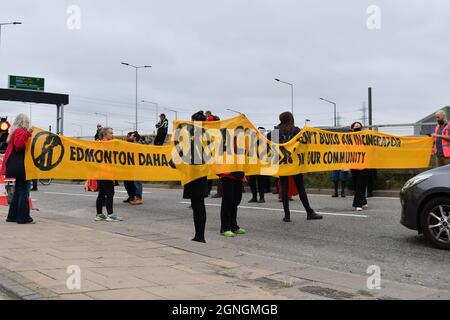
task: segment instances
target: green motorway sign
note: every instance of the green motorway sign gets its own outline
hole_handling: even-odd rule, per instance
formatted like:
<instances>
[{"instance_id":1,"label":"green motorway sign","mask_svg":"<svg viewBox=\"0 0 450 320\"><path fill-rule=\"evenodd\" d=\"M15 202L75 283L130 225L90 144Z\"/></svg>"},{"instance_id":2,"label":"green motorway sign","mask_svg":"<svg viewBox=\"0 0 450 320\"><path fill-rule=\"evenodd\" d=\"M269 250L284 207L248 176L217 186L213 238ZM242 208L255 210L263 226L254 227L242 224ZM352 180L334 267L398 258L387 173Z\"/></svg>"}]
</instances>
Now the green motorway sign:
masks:
<instances>
[{"instance_id":1,"label":"green motorway sign","mask_svg":"<svg viewBox=\"0 0 450 320\"><path fill-rule=\"evenodd\" d=\"M9 78L9 88L12 89L30 90L39 91L44 91L44 85L45 79L43 78L39 78L22 76L18 76L10 75Z\"/></svg>"}]
</instances>

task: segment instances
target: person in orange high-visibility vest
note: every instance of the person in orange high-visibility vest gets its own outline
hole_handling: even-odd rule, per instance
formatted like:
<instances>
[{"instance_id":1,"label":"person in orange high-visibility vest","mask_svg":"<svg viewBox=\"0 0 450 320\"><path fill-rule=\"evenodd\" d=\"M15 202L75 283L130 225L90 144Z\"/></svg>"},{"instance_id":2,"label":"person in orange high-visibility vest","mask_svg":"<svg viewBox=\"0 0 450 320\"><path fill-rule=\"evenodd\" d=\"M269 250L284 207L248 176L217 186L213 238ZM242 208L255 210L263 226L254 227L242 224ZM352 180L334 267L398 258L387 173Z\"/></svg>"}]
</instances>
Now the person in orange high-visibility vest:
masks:
<instances>
[{"instance_id":1,"label":"person in orange high-visibility vest","mask_svg":"<svg viewBox=\"0 0 450 320\"><path fill-rule=\"evenodd\" d=\"M450 164L450 139L449 132L450 122L447 121L445 112L443 110L439 110L436 114L436 119L438 123L435 128L435 132L431 135L434 137L434 148L433 152L436 156L436 166L438 167Z\"/></svg>"}]
</instances>

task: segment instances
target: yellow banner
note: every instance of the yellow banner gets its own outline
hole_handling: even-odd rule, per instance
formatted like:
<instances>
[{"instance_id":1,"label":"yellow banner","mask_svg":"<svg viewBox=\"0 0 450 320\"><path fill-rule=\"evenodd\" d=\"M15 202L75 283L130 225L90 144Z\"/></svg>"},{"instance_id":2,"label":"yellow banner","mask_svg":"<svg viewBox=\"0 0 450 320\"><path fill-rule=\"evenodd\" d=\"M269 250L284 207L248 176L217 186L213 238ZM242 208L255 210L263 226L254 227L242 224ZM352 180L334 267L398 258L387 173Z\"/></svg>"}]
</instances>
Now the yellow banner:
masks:
<instances>
[{"instance_id":1,"label":"yellow banner","mask_svg":"<svg viewBox=\"0 0 450 320\"><path fill-rule=\"evenodd\" d=\"M43 178L66 179L102 179L152 181L182 181L183 184L203 176L217 179L217 174L238 171L242 171L249 175L287 176L301 173L345 169L384 168L426 168L429 164L433 141L431 137L400 137L368 130L356 133L335 133L305 126L295 138L284 144L278 144L274 133L270 142L243 114L236 117L220 121L205 122L175 121L171 144L167 146L149 146L117 140L107 141L86 141L59 136L40 130L35 130L27 147L26 162L27 179Z\"/></svg>"}]
</instances>

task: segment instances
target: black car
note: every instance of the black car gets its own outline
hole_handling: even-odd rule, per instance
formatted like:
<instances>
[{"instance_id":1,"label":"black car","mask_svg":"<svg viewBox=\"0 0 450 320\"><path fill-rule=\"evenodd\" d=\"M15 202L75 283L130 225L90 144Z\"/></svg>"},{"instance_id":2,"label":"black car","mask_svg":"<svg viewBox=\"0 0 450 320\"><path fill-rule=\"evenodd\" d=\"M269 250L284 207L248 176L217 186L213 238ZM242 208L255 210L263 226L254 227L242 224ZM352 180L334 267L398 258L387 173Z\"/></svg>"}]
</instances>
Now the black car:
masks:
<instances>
[{"instance_id":1,"label":"black car","mask_svg":"<svg viewBox=\"0 0 450 320\"><path fill-rule=\"evenodd\" d=\"M424 235L435 247L443 249L450 250L450 164L424 172L407 181L400 192L400 199L402 207L401 224L410 229L415 230Z\"/></svg>"}]
</instances>

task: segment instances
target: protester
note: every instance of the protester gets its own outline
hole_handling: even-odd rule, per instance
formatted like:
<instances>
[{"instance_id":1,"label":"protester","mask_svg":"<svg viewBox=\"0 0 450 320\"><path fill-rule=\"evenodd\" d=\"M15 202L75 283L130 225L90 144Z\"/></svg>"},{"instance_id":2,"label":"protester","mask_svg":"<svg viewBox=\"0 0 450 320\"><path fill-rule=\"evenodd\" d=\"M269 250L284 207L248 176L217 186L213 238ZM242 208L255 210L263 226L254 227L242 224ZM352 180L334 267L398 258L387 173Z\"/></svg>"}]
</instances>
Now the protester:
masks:
<instances>
[{"instance_id":1,"label":"protester","mask_svg":"<svg viewBox=\"0 0 450 320\"><path fill-rule=\"evenodd\" d=\"M222 192L221 213L221 224L220 233L226 237L233 237L237 234L244 234L247 232L238 226L237 221L237 217L238 207L242 200L243 186L244 188L243 182L246 181L244 172L232 172L219 174ZM236 153L237 144L235 136L234 151Z\"/></svg>"},{"instance_id":2,"label":"protester","mask_svg":"<svg viewBox=\"0 0 450 320\"><path fill-rule=\"evenodd\" d=\"M135 195L134 199L130 201L130 204L135 205L142 205L143 203L143 186L142 181L134 181L135 189ZM136 143L140 143L141 139L141 137L137 131L133 131L128 141L131 142Z\"/></svg>"},{"instance_id":3,"label":"protester","mask_svg":"<svg viewBox=\"0 0 450 320\"><path fill-rule=\"evenodd\" d=\"M102 128L102 125L101 124L97 124L97 130L95 136L94 135L94 140L96 141L100 140L99 137L99 133Z\"/></svg>"},{"instance_id":4,"label":"protester","mask_svg":"<svg viewBox=\"0 0 450 320\"><path fill-rule=\"evenodd\" d=\"M353 207L356 208L356 211L361 211L364 209L368 208L366 193L369 176L369 169L358 168L356 169L352 169L351 171L354 184L355 192L353 203ZM363 127L362 123L358 122L354 122L351 126L351 132L358 132L362 131Z\"/></svg>"},{"instance_id":5,"label":"protester","mask_svg":"<svg viewBox=\"0 0 450 320\"><path fill-rule=\"evenodd\" d=\"M435 128L435 132L431 135L434 137L434 148L433 152L436 156L436 166L438 167L450 164L450 143L449 128L450 122L447 121L445 112L443 110L439 110L435 115L436 116L437 124Z\"/></svg>"},{"instance_id":6,"label":"protester","mask_svg":"<svg viewBox=\"0 0 450 320\"><path fill-rule=\"evenodd\" d=\"M124 203L129 203L134 200L135 200L136 194L136 186L134 181L124 181L124 186L127 192L128 196L129 197L122 202ZM130 142L134 142L134 140L133 136L134 132L130 132L127 134L127 138L126 141Z\"/></svg>"},{"instance_id":7,"label":"protester","mask_svg":"<svg viewBox=\"0 0 450 320\"><path fill-rule=\"evenodd\" d=\"M9 222L15 222L19 224L34 224L35 222L30 215L29 197L30 191L30 181L26 180L25 163L24 165L25 155L25 150L26 144L30 138L33 130L31 126L29 117L25 114L19 114L15 119L7 139L8 146L5 154L0 173L8 178L15 178L15 187L13 197L9 209L6 221Z\"/></svg>"},{"instance_id":8,"label":"protester","mask_svg":"<svg viewBox=\"0 0 450 320\"><path fill-rule=\"evenodd\" d=\"M159 145L159 146L163 145L167 135L168 129L168 118L167 120L165 114L161 114L160 117L160 121L155 125L157 129L157 134L155 138L154 145Z\"/></svg>"},{"instance_id":9,"label":"protester","mask_svg":"<svg viewBox=\"0 0 450 320\"><path fill-rule=\"evenodd\" d=\"M348 178L348 175L349 171L347 170L336 170L332 171L332 179L334 186L334 193L331 197L337 197L339 196L338 191L339 185L339 181L341 184L341 197L346 197L345 192L346 182Z\"/></svg>"},{"instance_id":10,"label":"protester","mask_svg":"<svg viewBox=\"0 0 450 320\"><path fill-rule=\"evenodd\" d=\"M208 181L206 176L200 178L190 182L184 185L183 199L191 199L191 207L193 211L193 216L195 231L195 235L192 241L206 243L205 239L206 213L205 203L204 199L208 196ZM206 121L206 117L202 113L196 112L192 117L192 121ZM191 132L191 136L195 133Z\"/></svg>"},{"instance_id":11,"label":"protester","mask_svg":"<svg viewBox=\"0 0 450 320\"><path fill-rule=\"evenodd\" d=\"M270 140L274 139L279 141L273 141L281 144L289 141L295 137L301 130L295 126L293 114L289 112L285 112L280 114L279 118L280 122L276 129L268 134L268 139ZM310 206L303 181L303 174L297 174L292 177L299 193L300 199L307 213L307 219L310 220L322 219L323 217L315 212ZM291 222L290 215L288 191L289 185L289 176L280 176L280 181L282 193L282 201L285 215L282 221Z\"/></svg>"},{"instance_id":12,"label":"protester","mask_svg":"<svg viewBox=\"0 0 450 320\"><path fill-rule=\"evenodd\" d=\"M237 221L237 217L238 207L242 199L243 182L245 178L244 172L232 172L219 175L222 187L221 219L221 226L220 233L226 237L233 237L237 234L245 234L246 231L238 226Z\"/></svg>"},{"instance_id":13,"label":"protester","mask_svg":"<svg viewBox=\"0 0 450 320\"><path fill-rule=\"evenodd\" d=\"M111 180L98 180L98 195L96 203L97 215L94 221L104 221L113 222L122 221L123 219L114 214L113 209L113 205L114 191L115 181ZM99 136L100 141L104 142L109 141L113 139L113 129L109 127L105 127L100 130ZM107 210L107 215L102 214L103 205L105 205Z\"/></svg>"}]
</instances>

